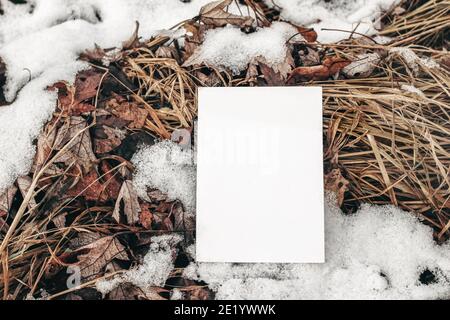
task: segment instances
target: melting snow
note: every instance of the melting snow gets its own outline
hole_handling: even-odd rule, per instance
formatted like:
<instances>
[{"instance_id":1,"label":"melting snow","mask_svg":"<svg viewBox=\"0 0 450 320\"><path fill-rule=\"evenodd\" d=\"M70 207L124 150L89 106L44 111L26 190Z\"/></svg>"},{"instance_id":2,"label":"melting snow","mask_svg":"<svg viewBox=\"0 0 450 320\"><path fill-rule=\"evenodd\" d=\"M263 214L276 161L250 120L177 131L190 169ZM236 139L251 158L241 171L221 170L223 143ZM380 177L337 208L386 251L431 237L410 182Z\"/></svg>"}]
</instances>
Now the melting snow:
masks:
<instances>
[{"instance_id":1,"label":"melting snow","mask_svg":"<svg viewBox=\"0 0 450 320\"><path fill-rule=\"evenodd\" d=\"M14 5L10 1L0 0L4 14L0 16L0 56L7 65L7 83L4 89L6 97L9 101L14 101L10 106L0 107L0 193L19 176L27 173L31 165L35 151L33 144L43 125L50 117L56 104L56 93L47 92L45 88L57 81L63 80L72 81L79 70L88 66L76 60L79 54L87 49L92 49L95 43L103 47L120 47L122 42L130 37L134 30L136 20L140 21L140 35L146 39L160 29L170 28L179 22L197 15L201 7L210 0L194 0L188 3L184 3L178 0L154 0L150 1L140 0L37 0L21 5ZM20 94L15 98L20 89Z\"/></svg>"},{"instance_id":2,"label":"melting snow","mask_svg":"<svg viewBox=\"0 0 450 320\"><path fill-rule=\"evenodd\" d=\"M281 16L285 19L301 25L314 28L318 34L318 41L326 43L333 42L348 38L355 31L354 37L358 37L357 33L368 35L373 35L379 27L379 19L382 14L396 5L400 3L400 0L279 0L275 1L265 0L269 6L274 6L281 7ZM321 29L337 29L334 31Z\"/></svg>"},{"instance_id":3,"label":"melting snow","mask_svg":"<svg viewBox=\"0 0 450 320\"><path fill-rule=\"evenodd\" d=\"M184 272L188 278L204 280L215 291L217 299L439 299L450 299L450 242L440 247L433 241L431 228L424 225L411 215L393 206L375 206L365 205L355 214L346 217L334 204L332 197L328 197L326 205L326 264L254 264L192 263ZM426 285L419 281L420 276L427 269L435 275L434 281ZM295 248L295 244L287 244ZM191 254L194 249L190 247Z\"/></svg>"},{"instance_id":4,"label":"melting snow","mask_svg":"<svg viewBox=\"0 0 450 320\"><path fill-rule=\"evenodd\" d=\"M283 62L286 56L287 47L285 42L298 33L297 29L287 23L275 22L269 27L260 29L256 32L249 34L242 33L239 28L229 26L224 28L211 30L207 32L203 43L186 62L185 65L189 65L200 64L201 62L218 67L228 68L236 74L245 69L252 59L258 56L264 57L269 64L272 65Z\"/></svg>"},{"instance_id":5,"label":"melting snow","mask_svg":"<svg viewBox=\"0 0 450 320\"><path fill-rule=\"evenodd\" d=\"M133 179L133 185L139 196L143 199L149 198L146 193L148 188L158 189L168 195L172 200L180 200L188 211L192 212L195 207L195 186L196 172L193 163L193 153L191 149L184 149L176 143L166 140L149 147L145 147L136 153L131 160L135 167L135 171Z\"/></svg>"},{"instance_id":6,"label":"melting snow","mask_svg":"<svg viewBox=\"0 0 450 320\"><path fill-rule=\"evenodd\" d=\"M120 285L126 283L130 283L144 290L151 288L153 286L164 286L166 280L174 267L174 254L172 250L181 239L181 236L172 234L153 237L150 248L146 255L144 256L142 264L129 270L124 273L109 280L105 280L97 281L96 286L97 290L104 295L108 293Z\"/></svg>"}]
</instances>

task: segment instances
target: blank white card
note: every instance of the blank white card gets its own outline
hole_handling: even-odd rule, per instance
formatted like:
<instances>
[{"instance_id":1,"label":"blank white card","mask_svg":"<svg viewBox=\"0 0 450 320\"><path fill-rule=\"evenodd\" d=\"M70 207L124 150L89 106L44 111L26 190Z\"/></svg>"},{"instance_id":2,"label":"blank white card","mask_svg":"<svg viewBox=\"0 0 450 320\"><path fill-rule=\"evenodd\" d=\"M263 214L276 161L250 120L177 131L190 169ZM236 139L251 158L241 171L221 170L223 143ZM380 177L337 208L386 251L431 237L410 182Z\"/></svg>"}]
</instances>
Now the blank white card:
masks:
<instances>
[{"instance_id":1,"label":"blank white card","mask_svg":"<svg viewBox=\"0 0 450 320\"><path fill-rule=\"evenodd\" d=\"M320 87L241 87L231 88L198 88L197 161L197 223L196 260L200 262L259 262L294 263L324 263L324 231L322 133L322 92Z\"/></svg>"}]
</instances>

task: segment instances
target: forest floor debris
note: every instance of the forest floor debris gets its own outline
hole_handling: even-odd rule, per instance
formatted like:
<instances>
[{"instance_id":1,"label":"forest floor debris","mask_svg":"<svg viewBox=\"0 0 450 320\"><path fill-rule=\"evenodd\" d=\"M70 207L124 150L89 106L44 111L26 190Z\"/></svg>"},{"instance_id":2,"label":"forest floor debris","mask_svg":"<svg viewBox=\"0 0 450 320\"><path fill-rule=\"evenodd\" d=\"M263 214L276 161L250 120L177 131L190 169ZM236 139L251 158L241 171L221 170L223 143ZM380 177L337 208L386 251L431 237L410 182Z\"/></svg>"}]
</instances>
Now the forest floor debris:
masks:
<instances>
[{"instance_id":1,"label":"forest floor debris","mask_svg":"<svg viewBox=\"0 0 450 320\"><path fill-rule=\"evenodd\" d=\"M341 36L338 42L322 41L328 31L314 23L292 15L284 0L274 5L264 1L194 1L190 4L170 3L179 17L173 30L152 30L159 25L123 16L118 20L136 30L128 40L122 32L93 46L105 30L109 32L119 3L96 11L93 0L73 11L55 10L48 18L41 1L12 39L0 33L0 91L0 148L0 234L1 246L0 289L3 299L163 299L254 298L263 297L282 298L450 298L450 275L448 241L450 234L450 183L448 176L450 153L450 70L448 48L450 1L377 1L376 11L365 12L363 0L358 14L345 20L353 26L351 30L333 30ZM195 134L196 86L277 86L282 85L321 85L324 96L325 186L336 194L337 205L327 204L338 222L326 235L340 234L339 228L352 230L344 242L374 241L383 229L399 251L409 251L407 262L367 260L370 253L359 248L343 253L339 263L322 267L330 271L311 271L311 279L320 283L330 277L330 287L319 292L302 291L304 280L298 266L237 266L238 271L227 265L195 266L192 251L195 235L194 195L195 169L191 162L192 151L178 146L181 131ZM50 28L61 57L44 56L47 49L15 56L29 39L28 31L37 30L33 41L43 41L49 21L64 18L65 22ZM94 31L68 46L60 42L79 28ZM31 10L1 0L0 20L11 11ZM342 292L337 278L356 272ZM363 291L353 291L366 276L373 280ZM146 9L156 16L162 1ZM365 201L375 205L394 205L411 213L389 207L367 206ZM39 59L62 62L52 66L39 63ZM370 30L361 30L359 22L371 23ZM362 207L355 217L345 217L337 207L349 215ZM168 152L179 163L167 163ZM350 5L335 14L345 16ZM323 11L334 4L323 1ZM222 269L228 274L221 277L217 270ZM417 251L407 249L415 242ZM256 290L243 290L244 284ZM398 276L404 271L408 279ZM59 32L68 32L62 39ZM346 263L357 259L359 264Z\"/></svg>"}]
</instances>

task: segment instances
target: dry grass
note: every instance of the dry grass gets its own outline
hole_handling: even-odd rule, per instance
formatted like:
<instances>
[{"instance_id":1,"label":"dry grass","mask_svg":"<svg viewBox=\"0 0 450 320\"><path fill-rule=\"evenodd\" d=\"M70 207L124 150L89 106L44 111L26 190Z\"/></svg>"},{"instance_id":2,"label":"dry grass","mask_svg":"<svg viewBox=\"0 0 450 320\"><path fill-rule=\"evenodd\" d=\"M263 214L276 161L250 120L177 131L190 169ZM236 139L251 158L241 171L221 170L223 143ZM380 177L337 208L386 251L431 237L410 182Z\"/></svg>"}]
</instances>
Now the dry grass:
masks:
<instances>
[{"instance_id":1,"label":"dry grass","mask_svg":"<svg viewBox=\"0 0 450 320\"><path fill-rule=\"evenodd\" d=\"M450 73L444 69L431 69L422 63L417 74L400 55L388 52L392 46L408 46L421 55L427 55L440 60L444 54L441 49L448 34L450 19L450 0L430 1L418 6L419 1L411 1L411 11L402 17L385 17L393 22L380 33L395 38L390 46L352 40L333 45L319 45L319 47L333 50L344 57L354 57L362 51L378 52L386 58L371 78L361 79L312 82L307 85L322 85L324 92L324 116L325 160L327 170L338 168L350 183L343 206L350 209L362 201L380 204L392 203L419 215L436 230L436 238L441 241L449 237L450 219ZM111 207L79 208L67 201L54 208L42 208L45 198L34 208L30 209L28 200L41 193L49 193L57 184L49 186L38 172L33 178L33 185L15 217L15 223L4 234L5 228L0 233L1 244L0 295L5 299L16 299L35 294L46 277L57 273L53 264L57 256L66 250L68 242L74 234L83 231L121 234L131 232L126 226L107 223ZM124 73L139 86L137 91L127 88L133 97L149 111L145 129L166 139L175 128L190 128L196 115L195 94L197 85L203 85L192 70L181 68L178 60L156 54L156 48L169 39L161 37L153 40L144 47L130 50L124 59ZM76 216L70 227L56 228L50 221L63 210ZM221 73L222 85L247 85L244 80ZM413 85L424 93L419 95L402 90L402 85ZM56 297L67 288L55 287ZM120 170L119 166L110 170L113 174ZM94 285L89 281L85 287ZM65 268L62 263L56 268Z\"/></svg>"},{"instance_id":2,"label":"dry grass","mask_svg":"<svg viewBox=\"0 0 450 320\"><path fill-rule=\"evenodd\" d=\"M195 97L195 87L193 79L189 76L188 72L179 65L175 59L157 57L153 51L145 47L135 50L126 58L125 62L124 71L129 78L139 84L137 95L146 101L146 104L153 106L158 106L155 112L158 117L164 125L165 129L169 132L181 127L191 127L196 114ZM148 129L153 130L153 124L150 122L147 123Z\"/></svg>"},{"instance_id":3,"label":"dry grass","mask_svg":"<svg viewBox=\"0 0 450 320\"><path fill-rule=\"evenodd\" d=\"M438 230L438 238L442 238L449 226L450 210L450 186L449 182L450 154L450 126L449 122L450 110L450 101L447 92L450 78L447 72L441 71L436 76L441 83L429 78L418 79L406 76L386 75L371 79L338 81L331 83L323 83L325 104L324 115L324 124L327 146L325 158L330 167L339 167L350 183L349 187L351 195L346 200L347 204L364 201L379 204L391 203L419 214ZM423 96L401 90L403 84L410 85L412 83L423 92ZM387 70L394 70L391 65Z\"/></svg>"}]
</instances>

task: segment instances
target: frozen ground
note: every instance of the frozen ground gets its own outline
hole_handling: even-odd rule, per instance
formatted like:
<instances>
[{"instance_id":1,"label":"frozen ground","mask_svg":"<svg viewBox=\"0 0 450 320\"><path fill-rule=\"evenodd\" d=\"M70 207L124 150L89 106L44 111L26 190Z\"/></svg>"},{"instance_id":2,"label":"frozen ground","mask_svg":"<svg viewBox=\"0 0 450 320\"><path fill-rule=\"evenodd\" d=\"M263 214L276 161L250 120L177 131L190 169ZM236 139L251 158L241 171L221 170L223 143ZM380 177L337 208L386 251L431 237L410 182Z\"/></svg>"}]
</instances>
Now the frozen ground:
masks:
<instances>
[{"instance_id":1,"label":"frozen ground","mask_svg":"<svg viewBox=\"0 0 450 320\"><path fill-rule=\"evenodd\" d=\"M335 204L333 195L327 195L325 204L326 242L326 264L236 264L214 263L193 263L185 269L184 273L186 277L207 282L214 291L219 299L439 299L450 298L450 242L439 247L433 240L431 228L424 225L414 216L393 206L375 206L365 205L356 213L346 217ZM161 189L167 188L167 181L170 181L172 195L190 204L195 201L194 193L187 199L186 190L195 189L195 178L187 184L178 184L173 181L186 181L186 175L192 174L188 151L181 152L179 146L171 142L162 142L151 147L143 149L136 154L135 159L139 168L134 179L134 184L147 185ZM146 266L153 269L155 265L172 265L173 261L166 258L170 250L168 246L162 246L164 254L156 255L155 251L150 251L149 255L163 257ZM142 175L142 164L147 160L156 163L164 163L168 159L172 160L171 170L161 171L158 165L147 166L148 174ZM158 274L145 273L150 277L142 282L157 283ZM101 283L101 289L112 288L117 280L107 283ZM195 245L187 248L191 256L195 259Z\"/></svg>"},{"instance_id":2,"label":"frozen ground","mask_svg":"<svg viewBox=\"0 0 450 320\"><path fill-rule=\"evenodd\" d=\"M95 43L103 47L117 47L132 34L136 20L140 21L140 35L146 39L159 30L170 28L179 22L197 15L199 9L210 0L193 0L186 3L179 0L107 0L31 0L25 5L14 5L7 0L0 0L4 14L0 16L0 56L7 65L7 82L4 89L7 98L12 104L0 108L0 191L6 189L18 176L28 173L34 154L33 141L55 108L56 94L44 89L58 80L72 81L76 73L87 65L76 61L78 55L86 49L93 48ZM394 0L316 1L280 1L276 4L283 7L282 16L298 23L315 27L319 34L319 41L334 40L347 37L348 33L320 31L324 27L353 30L359 21L363 21L358 29L359 32L374 33L371 21L375 21L382 11L398 1ZM284 42L294 29L280 23L247 37L234 28L228 28L208 33L205 45L198 54L207 61L240 71L253 56L262 55L275 64L284 58ZM362 25L371 27L362 30ZM232 12L239 12L235 7Z\"/></svg>"},{"instance_id":3,"label":"frozen ground","mask_svg":"<svg viewBox=\"0 0 450 320\"><path fill-rule=\"evenodd\" d=\"M281 7L281 16L285 19L301 25L308 26L314 28L318 34L318 41L323 42L332 42L341 40L349 37L352 32L369 35L375 34L380 25L379 20L383 13L401 2L400 0L295 0L277 0L277 1L265 0L269 5ZM321 30L323 29L335 29L333 30Z\"/></svg>"},{"instance_id":4,"label":"frozen ground","mask_svg":"<svg viewBox=\"0 0 450 320\"><path fill-rule=\"evenodd\" d=\"M7 0L0 0L4 13L0 18L0 56L7 65L7 83L4 90L11 104L0 108L0 193L19 176L28 172L34 155L33 141L55 108L56 93L47 91L46 87L60 80L72 81L77 71L87 67L84 63L76 61L78 54L97 44L104 47L118 46L133 33L135 19L141 22L140 35L147 38L158 30L171 27L182 20L195 16L207 0L196 0L186 3L176 0L127 0L35 0L26 5L14 6ZM392 207L377 208L366 206L355 216L345 217L329 203L327 209L327 263L323 265L263 265L193 264L186 271L186 275L208 281L217 293L217 297L228 298L450 298L450 251L448 245L440 247L433 243L431 230L406 213ZM348 36L346 32L319 30L324 28L345 30L371 34L375 32L376 22L382 11L396 4L397 0L313 1L276 0L276 4L282 7L282 16L300 24L315 27L322 42L339 40ZM258 31L269 36L253 41L255 48L239 44L249 39L233 28L227 28L207 34L207 48L203 48L210 56L226 65L240 69L252 55L262 54L277 62L282 51L279 47L268 48L277 41L281 43L286 37L287 27L275 23L270 29ZM143 175L140 184L154 186L161 182L178 181L170 174L186 176L181 169L173 168L165 178L158 170L159 178ZM150 260L161 258L165 264L172 264L167 253L158 254L159 250L168 250L162 241L159 247L152 249L143 267L154 268ZM426 269L435 274L435 282L426 285L420 284L419 277ZM138 268L125 279L133 282L137 274L144 276L152 273ZM142 168L148 168L145 159L152 160L155 154L148 150L141 156ZM173 189L173 196L184 197L185 204L193 203L183 190ZM228 35L228 44L219 35ZM146 284L159 283L155 281L150 280ZM168 268L161 268L166 273Z\"/></svg>"}]
</instances>

